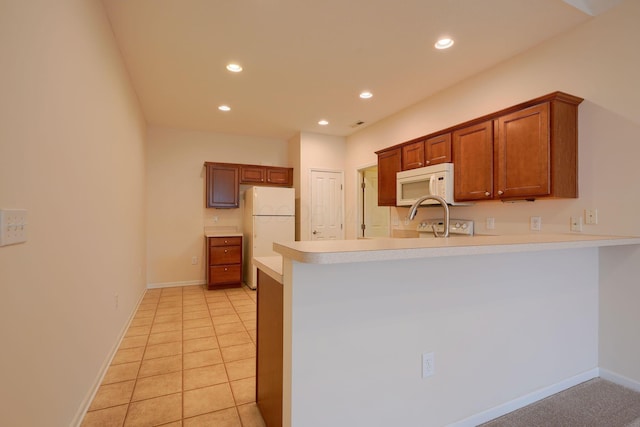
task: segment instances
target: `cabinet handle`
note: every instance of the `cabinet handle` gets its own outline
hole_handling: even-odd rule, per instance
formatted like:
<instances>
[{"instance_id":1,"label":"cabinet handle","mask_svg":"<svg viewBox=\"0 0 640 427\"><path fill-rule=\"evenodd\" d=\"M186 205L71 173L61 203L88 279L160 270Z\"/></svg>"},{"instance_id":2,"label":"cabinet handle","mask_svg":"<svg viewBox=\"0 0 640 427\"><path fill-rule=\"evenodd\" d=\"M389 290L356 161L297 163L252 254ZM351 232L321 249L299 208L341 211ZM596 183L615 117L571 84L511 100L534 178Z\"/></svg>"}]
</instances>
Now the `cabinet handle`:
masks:
<instances>
[{"instance_id":1,"label":"cabinet handle","mask_svg":"<svg viewBox=\"0 0 640 427\"><path fill-rule=\"evenodd\" d=\"M418 166L422 166L422 162L418 162Z\"/></svg>"},{"instance_id":2,"label":"cabinet handle","mask_svg":"<svg viewBox=\"0 0 640 427\"><path fill-rule=\"evenodd\" d=\"M486 197L490 196L491 193L487 191L486 193L485 191L485 196L488 196Z\"/></svg>"},{"instance_id":3,"label":"cabinet handle","mask_svg":"<svg viewBox=\"0 0 640 427\"><path fill-rule=\"evenodd\" d=\"M224 243L227 244L228 242L229 241L225 240Z\"/></svg>"},{"instance_id":4,"label":"cabinet handle","mask_svg":"<svg viewBox=\"0 0 640 427\"><path fill-rule=\"evenodd\" d=\"M430 162L428 159L426 162L427 165L431 163Z\"/></svg>"},{"instance_id":5,"label":"cabinet handle","mask_svg":"<svg viewBox=\"0 0 640 427\"><path fill-rule=\"evenodd\" d=\"M228 268L224 268L224 271L228 271Z\"/></svg>"},{"instance_id":6,"label":"cabinet handle","mask_svg":"<svg viewBox=\"0 0 640 427\"><path fill-rule=\"evenodd\" d=\"M501 190L499 190L498 193L498 195L502 195L504 192Z\"/></svg>"},{"instance_id":7,"label":"cabinet handle","mask_svg":"<svg viewBox=\"0 0 640 427\"><path fill-rule=\"evenodd\" d=\"M225 254L228 253L228 250L225 249L224 252Z\"/></svg>"}]
</instances>

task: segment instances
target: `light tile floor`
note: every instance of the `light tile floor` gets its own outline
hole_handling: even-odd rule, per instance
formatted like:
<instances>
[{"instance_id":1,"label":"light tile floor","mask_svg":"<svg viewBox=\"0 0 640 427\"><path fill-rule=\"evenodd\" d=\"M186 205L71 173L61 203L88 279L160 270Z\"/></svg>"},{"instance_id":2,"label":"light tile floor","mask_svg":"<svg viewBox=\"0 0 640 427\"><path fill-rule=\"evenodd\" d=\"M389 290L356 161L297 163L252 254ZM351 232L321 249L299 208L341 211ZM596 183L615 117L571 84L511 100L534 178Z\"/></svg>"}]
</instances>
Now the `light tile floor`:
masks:
<instances>
[{"instance_id":1,"label":"light tile floor","mask_svg":"<svg viewBox=\"0 0 640 427\"><path fill-rule=\"evenodd\" d=\"M200 286L148 289L133 319L83 421L82 426L186 426L263 427L264 423L255 403L256 327L256 292L245 287L223 290L209 291Z\"/></svg>"}]
</instances>

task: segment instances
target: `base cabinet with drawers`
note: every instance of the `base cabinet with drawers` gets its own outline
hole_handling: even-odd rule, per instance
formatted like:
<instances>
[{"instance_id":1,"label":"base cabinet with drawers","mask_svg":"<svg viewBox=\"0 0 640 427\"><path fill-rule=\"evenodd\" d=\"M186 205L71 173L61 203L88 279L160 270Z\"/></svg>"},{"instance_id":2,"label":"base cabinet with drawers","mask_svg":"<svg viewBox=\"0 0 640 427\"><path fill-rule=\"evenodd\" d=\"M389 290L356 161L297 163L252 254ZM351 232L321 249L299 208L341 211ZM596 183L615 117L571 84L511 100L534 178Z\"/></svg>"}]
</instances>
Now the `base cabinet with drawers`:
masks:
<instances>
[{"instance_id":1,"label":"base cabinet with drawers","mask_svg":"<svg viewBox=\"0 0 640 427\"><path fill-rule=\"evenodd\" d=\"M207 237L207 262L208 260L206 281L208 290L235 287L240 287L242 284L242 236L237 236L225 236Z\"/></svg>"}]
</instances>

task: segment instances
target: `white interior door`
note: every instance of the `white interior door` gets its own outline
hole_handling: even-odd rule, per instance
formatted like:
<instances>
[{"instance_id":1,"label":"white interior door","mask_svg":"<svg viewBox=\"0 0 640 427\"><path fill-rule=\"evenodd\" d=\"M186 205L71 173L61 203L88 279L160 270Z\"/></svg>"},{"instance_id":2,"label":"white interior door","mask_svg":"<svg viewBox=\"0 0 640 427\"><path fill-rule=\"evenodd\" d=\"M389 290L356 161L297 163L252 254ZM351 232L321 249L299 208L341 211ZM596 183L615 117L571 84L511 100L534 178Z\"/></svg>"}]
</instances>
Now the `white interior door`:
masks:
<instances>
[{"instance_id":1,"label":"white interior door","mask_svg":"<svg viewBox=\"0 0 640 427\"><path fill-rule=\"evenodd\" d=\"M343 220L343 172L321 171L311 170L311 240L331 240L344 239Z\"/></svg>"},{"instance_id":2,"label":"white interior door","mask_svg":"<svg viewBox=\"0 0 640 427\"><path fill-rule=\"evenodd\" d=\"M389 208L378 206L378 173L377 166L363 170L363 221L364 229L362 235L364 237L389 237Z\"/></svg>"}]
</instances>

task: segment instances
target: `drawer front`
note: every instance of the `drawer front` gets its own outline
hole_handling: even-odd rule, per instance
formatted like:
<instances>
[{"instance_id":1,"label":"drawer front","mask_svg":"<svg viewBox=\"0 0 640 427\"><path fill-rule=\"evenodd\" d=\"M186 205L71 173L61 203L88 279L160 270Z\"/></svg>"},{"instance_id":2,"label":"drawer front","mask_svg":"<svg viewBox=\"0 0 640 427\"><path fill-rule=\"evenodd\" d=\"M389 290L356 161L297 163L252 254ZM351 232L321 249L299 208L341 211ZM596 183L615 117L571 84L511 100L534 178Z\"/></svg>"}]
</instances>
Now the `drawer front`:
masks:
<instances>
[{"instance_id":1,"label":"drawer front","mask_svg":"<svg viewBox=\"0 0 640 427\"><path fill-rule=\"evenodd\" d=\"M210 266L209 284L215 284L240 283L242 279L242 270L241 265L222 265L218 266Z\"/></svg>"},{"instance_id":2,"label":"drawer front","mask_svg":"<svg viewBox=\"0 0 640 427\"><path fill-rule=\"evenodd\" d=\"M209 240L209 246L240 246L242 237L237 236L239 237L210 237Z\"/></svg>"},{"instance_id":3,"label":"drawer front","mask_svg":"<svg viewBox=\"0 0 640 427\"><path fill-rule=\"evenodd\" d=\"M234 264L241 263L241 255L242 251L241 246L216 246L210 248L210 252L209 265L217 265Z\"/></svg>"}]
</instances>

